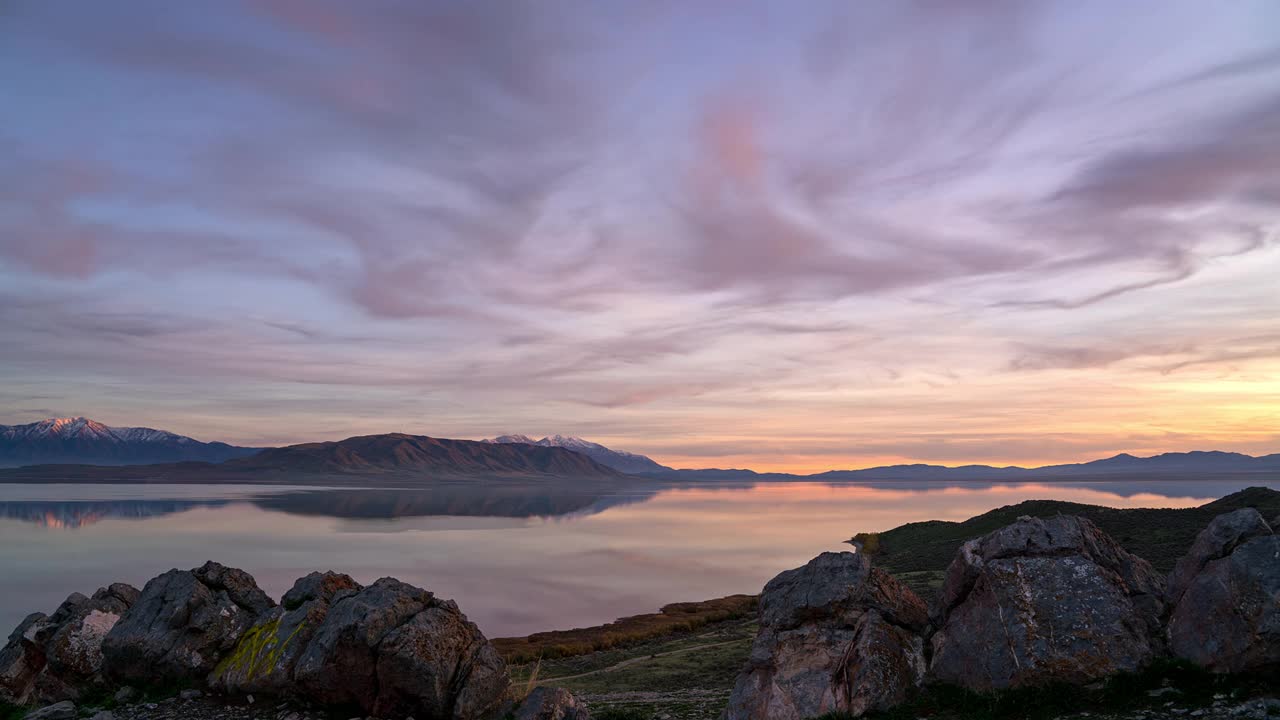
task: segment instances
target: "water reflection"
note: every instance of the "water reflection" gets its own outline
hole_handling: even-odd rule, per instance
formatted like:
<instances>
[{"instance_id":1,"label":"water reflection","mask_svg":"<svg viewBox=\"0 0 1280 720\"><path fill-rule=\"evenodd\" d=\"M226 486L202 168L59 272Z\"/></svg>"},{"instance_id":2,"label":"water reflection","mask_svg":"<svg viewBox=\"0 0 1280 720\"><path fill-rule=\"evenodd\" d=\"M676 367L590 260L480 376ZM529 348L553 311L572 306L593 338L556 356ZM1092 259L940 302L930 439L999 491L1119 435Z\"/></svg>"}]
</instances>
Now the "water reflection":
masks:
<instances>
[{"instance_id":1,"label":"water reflection","mask_svg":"<svg viewBox=\"0 0 1280 720\"><path fill-rule=\"evenodd\" d=\"M389 574L455 599L488 634L499 636L602 623L623 615L652 611L665 603L757 591L769 578L826 550L849 549L842 542L858 531L876 531L926 519L958 520L1028 499L1055 499L1117 507L1183 507L1199 505L1252 484L1280 485L1251 478L1239 481L987 483L788 483L591 486L456 485L414 490L170 486L0 485L0 635L33 610L50 611L72 591L89 592L114 580L140 584L171 567L191 568L210 558L249 570L275 598L307 571L331 569L348 572L365 584Z\"/></svg>"},{"instance_id":2,"label":"water reflection","mask_svg":"<svg viewBox=\"0 0 1280 720\"><path fill-rule=\"evenodd\" d=\"M273 511L297 515L349 519L382 520L435 516L460 517L547 518L594 514L619 505L644 501L658 492L657 487L609 489L609 494L573 486L500 484L486 485L446 485L426 489L311 489L246 496L242 499L210 498L175 499L29 500L0 501L0 517L26 521L48 528L77 529L111 518L140 520L189 511L198 508L215 508L238 502ZM53 491L64 486L47 486Z\"/></svg>"}]
</instances>

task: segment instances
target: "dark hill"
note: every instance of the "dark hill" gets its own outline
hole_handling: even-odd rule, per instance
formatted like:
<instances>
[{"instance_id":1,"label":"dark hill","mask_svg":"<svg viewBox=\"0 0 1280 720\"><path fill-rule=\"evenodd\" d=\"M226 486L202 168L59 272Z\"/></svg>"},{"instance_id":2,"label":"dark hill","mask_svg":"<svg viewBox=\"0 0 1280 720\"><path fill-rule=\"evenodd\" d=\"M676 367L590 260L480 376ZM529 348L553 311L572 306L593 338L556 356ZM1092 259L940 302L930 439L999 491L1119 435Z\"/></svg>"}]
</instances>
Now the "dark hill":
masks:
<instances>
[{"instance_id":1,"label":"dark hill","mask_svg":"<svg viewBox=\"0 0 1280 720\"><path fill-rule=\"evenodd\" d=\"M1161 572L1168 572L1191 545L1195 537L1217 515L1245 507L1256 507L1267 519L1280 515L1280 491L1253 486L1199 507L1179 509L1119 509L1052 500L1034 500L996 509L962 522L934 521L910 523L888 531L856 534L852 540L862 543L864 551L874 556L874 562L918 589L932 590L964 541L981 536L1013 522L1020 516L1044 517L1060 514L1080 515L1091 520L1130 551L1148 560Z\"/></svg>"},{"instance_id":2,"label":"dark hill","mask_svg":"<svg viewBox=\"0 0 1280 720\"><path fill-rule=\"evenodd\" d=\"M548 475L560 477L614 477L622 474L593 461L584 455L561 448L519 444L500 444L393 433L380 435L358 436L335 442L310 443L265 450L253 456L223 463L233 469L325 473L390 473L407 472L458 475Z\"/></svg>"},{"instance_id":3,"label":"dark hill","mask_svg":"<svg viewBox=\"0 0 1280 720\"><path fill-rule=\"evenodd\" d=\"M441 439L397 433L355 437L335 442L309 443L265 450L255 455L218 464L201 463L108 467L81 465L46 465L0 470L0 482L66 482L245 483L308 483L365 484L375 481L382 484L415 485L436 480L473 479L615 479L628 477L581 454L561 448L517 444L503 445L463 440Z\"/></svg>"}]
</instances>

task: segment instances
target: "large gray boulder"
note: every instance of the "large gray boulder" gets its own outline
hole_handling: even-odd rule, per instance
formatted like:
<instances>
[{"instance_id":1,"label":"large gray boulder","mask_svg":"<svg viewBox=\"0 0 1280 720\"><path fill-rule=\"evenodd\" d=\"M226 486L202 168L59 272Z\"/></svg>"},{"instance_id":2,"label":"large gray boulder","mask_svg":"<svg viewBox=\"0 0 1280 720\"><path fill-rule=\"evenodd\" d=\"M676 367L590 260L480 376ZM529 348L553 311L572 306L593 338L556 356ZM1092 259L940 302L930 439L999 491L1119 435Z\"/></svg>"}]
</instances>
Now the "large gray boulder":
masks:
<instances>
[{"instance_id":1,"label":"large gray boulder","mask_svg":"<svg viewBox=\"0 0 1280 720\"><path fill-rule=\"evenodd\" d=\"M75 720L78 715L77 709L74 703L69 701L63 701L31 711L24 716L22 720Z\"/></svg>"},{"instance_id":2,"label":"large gray boulder","mask_svg":"<svg viewBox=\"0 0 1280 720\"><path fill-rule=\"evenodd\" d=\"M568 691L562 688L536 687L509 712L503 715L511 720L590 720L591 717L585 705Z\"/></svg>"},{"instance_id":3,"label":"large gray boulder","mask_svg":"<svg viewBox=\"0 0 1280 720\"><path fill-rule=\"evenodd\" d=\"M188 571L171 570L149 581L136 601L107 634L102 644L106 673L118 681L141 683L203 681L224 655L233 649L243 634L275 604L258 586L249 573L208 561L203 567Z\"/></svg>"},{"instance_id":4,"label":"large gray boulder","mask_svg":"<svg viewBox=\"0 0 1280 720\"><path fill-rule=\"evenodd\" d=\"M1201 532L1188 555L1179 561L1171 577L1169 595L1172 605L1167 628L1169 647L1173 654L1217 672L1234 672L1280 665L1280 539L1255 509L1246 508L1217 517Z\"/></svg>"},{"instance_id":5,"label":"large gray boulder","mask_svg":"<svg viewBox=\"0 0 1280 720\"><path fill-rule=\"evenodd\" d=\"M922 634L928 622L926 606L914 593L883 571L871 567L866 555L827 552L802 567L781 573L765 586L759 605L760 627L746 667L737 678L726 714L727 720L801 720L833 711L856 715L897 705L921 682L925 669Z\"/></svg>"},{"instance_id":6,"label":"large gray boulder","mask_svg":"<svg viewBox=\"0 0 1280 720\"><path fill-rule=\"evenodd\" d=\"M1085 684L1112 674L1140 669L1160 651L1164 585L1149 563L1129 553L1087 519L1070 516L1046 518L1021 517L1017 522L964 544L949 567L934 615L937 629L932 638L933 655L929 679L981 691L1058 682Z\"/></svg>"},{"instance_id":7,"label":"large gray boulder","mask_svg":"<svg viewBox=\"0 0 1280 720\"><path fill-rule=\"evenodd\" d=\"M495 649L452 601L437 599L432 593L391 578L384 578L367 587L361 587L345 575L316 573L299 580L282 601L282 607L266 613L210 676L210 687L233 692L251 692L299 697L322 704L357 707L374 716L472 720L490 716L504 703L510 683L505 664Z\"/></svg>"},{"instance_id":8,"label":"large gray boulder","mask_svg":"<svg viewBox=\"0 0 1280 720\"><path fill-rule=\"evenodd\" d=\"M74 592L49 616L39 613L27 617L9 637L8 642L0 652L0 699L16 704L47 703L78 699L84 689L104 684L102 646L104 638L138 597L138 590L125 584L114 584L96 591L91 598Z\"/></svg>"},{"instance_id":9,"label":"large gray boulder","mask_svg":"<svg viewBox=\"0 0 1280 720\"><path fill-rule=\"evenodd\" d=\"M216 690L241 694L261 693L290 694L297 662L327 615L333 601L361 590L362 586L345 574L316 572L299 579L282 598L280 605L269 610L243 635L232 652L227 654L207 679L209 687Z\"/></svg>"}]
</instances>

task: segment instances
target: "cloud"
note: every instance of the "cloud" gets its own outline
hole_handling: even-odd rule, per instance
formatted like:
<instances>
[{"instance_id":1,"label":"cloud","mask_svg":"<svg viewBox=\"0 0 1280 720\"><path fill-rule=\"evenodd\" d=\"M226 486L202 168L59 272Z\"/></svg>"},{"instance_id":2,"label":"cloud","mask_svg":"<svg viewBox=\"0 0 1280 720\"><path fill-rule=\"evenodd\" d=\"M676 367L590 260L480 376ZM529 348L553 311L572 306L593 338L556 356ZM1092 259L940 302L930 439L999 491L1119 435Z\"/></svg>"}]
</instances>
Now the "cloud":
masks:
<instances>
[{"instance_id":1,"label":"cloud","mask_svg":"<svg viewBox=\"0 0 1280 720\"><path fill-rule=\"evenodd\" d=\"M703 431L799 438L828 423L851 435L915 433L900 418L937 428L1029 423L1063 373L1155 395L1147 384L1262 369L1273 357L1259 318L1275 314L1280 99L1266 81L1276 69L1277 48L1258 44L1259 11L1245 4L1209 17L1187 4L1156 17L1123 9L1106 20L1070 3L815 3L793 13L750 1L733 10L684 4L392 3L357 10L344 2L247 0L217 8L132 0L68 11L50 3L11 3L0 32L0 101L9 111L0 139L0 274L3 377L61 389L43 406L78 405L72 396L87 393L107 408L142 408L118 387L165 406L169 393L222 394L263 415L279 402L312 428L440 423L444 430L491 436L494 426L605 429L622 439ZM201 422L262 438L270 427L221 404ZM871 444L848 444L849 452L880 452Z\"/></svg>"}]
</instances>

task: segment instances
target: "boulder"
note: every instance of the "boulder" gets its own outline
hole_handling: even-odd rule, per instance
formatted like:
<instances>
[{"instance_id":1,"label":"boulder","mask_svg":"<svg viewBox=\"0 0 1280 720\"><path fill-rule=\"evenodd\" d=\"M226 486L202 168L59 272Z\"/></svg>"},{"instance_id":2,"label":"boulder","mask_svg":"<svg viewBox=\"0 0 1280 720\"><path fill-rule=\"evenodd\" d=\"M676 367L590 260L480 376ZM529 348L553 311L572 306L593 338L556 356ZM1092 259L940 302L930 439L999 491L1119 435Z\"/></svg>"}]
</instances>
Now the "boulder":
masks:
<instances>
[{"instance_id":1,"label":"boulder","mask_svg":"<svg viewBox=\"0 0 1280 720\"><path fill-rule=\"evenodd\" d=\"M1087 519L1071 516L1023 519L963 545L949 567L934 614L933 655L929 672L930 680L981 691L1062 682L1086 684L1109 675L1139 669L1162 650L1160 622L1163 611L1163 583L1148 562L1129 553Z\"/></svg>"},{"instance_id":2,"label":"boulder","mask_svg":"<svg viewBox=\"0 0 1280 720\"><path fill-rule=\"evenodd\" d=\"M241 694L259 692L288 695L291 688L298 659L325 618L334 599L359 591L363 587L345 574L316 572L299 579L283 597L280 606L269 609L243 636L233 652L226 655L207 680L211 689Z\"/></svg>"},{"instance_id":3,"label":"boulder","mask_svg":"<svg viewBox=\"0 0 1280 720\"><path fill-rule=\"evenodd\" d=\"M510 684L504 662L490 643L452 601L438 599L431 593L389 577L363 588L345 575L316 573L299 580L282 600L282 607L267 612L212 674L208 682L216 689L299 697L322 704L357 707L374 716L470 720L489 716L503 703Z\"/></svg>"},{"instance_id":4,"label":"boulder","mask_svg":"<svg viewBox=\"0 0 1280 720\"><path fill-rule=\"evenodd\" d=\"M922 634L928 623L926 606L913 592L881 570L871 567L867 556L849 552L821 554L803 567L779 574L764 587L759 606L760 629L754 641L748 662L737 678L726 714L727 720L798 720L833 712L857 715L898 704L921 682L925 669Z\"/></svg>"},{"instance_id":5,"label":"boulder","mask_svg":"<svg viewBox=\"0 0 1280 720\"><path fill-rule=\"evenodd\" d=\"M590 715L586 707L568 691L562 688L536 687L505 716L515 720L590 720Z\"/></svg>"},{"instance_id":6,"label":"boulder","mask_svg":"<svg viewBox=\"0 0 1280 720\"><path fill-rule=\"evenodd\" d=\"M62 701L33 711L24 715L24 720L75 720L78 715L77 709L74 703L70 701Z\"/></svg>"},{"instance_id":7,"label":"boulder","mask_svg":"<svg viewBox=\"0 0 1280 720\"><path fill-rule=\"evenodd\" d=\"M1273 535L1273 528L1266 523L1259 512L1252 508L1243 508L1216 517L1197 537L1187 555L1178 560L1168 580L1166 592L1166 601L1171 607L1177 604L1182 595L1208 563L1228 556L1240 545L1256 537Z\"/></svg>"},{"instance_id":8,"label":"boulder","mask_svg":"<svg viewBox=\"0 0 1280 720\"><path fill-rule=\"evenodd\" d=\"M274 603L247 572L209 562L199 568L188 571L171 570L149 581L136 601L107 634L102 645L107 675L119 681L144 683L203 681L223 656L234 648L241 637Z\"/></svg>"},{"instance_id":9,"label":"boulder","mask_svg":"<svg viewBox=\"0 0 1280 720\"><path fill-rule=\"evenodd\" d=\"M1217 517L1201 532L1188 555L1178 562L1170 581L1170 599L1173 604L1167 626L1169 647L1172 653L1216 672L1235 672L1280 665L1280 536L1275 535L1256 510L1246 508Z\"/></svg>"},{"instance_id":10,"label":"boulder","mask_svg":"<svg viewBox=\"0 0 1280 720\"><path fill-rule=\"evenodd\" d=\"M115 584L102 588L89 597L74 592L49 617L39 613L27 617L10 636L4 648L0 650L0 698L15 704L46 703L77 699L83 690L103 683L103 658L102 647L104 638L138 597L138 590L125 584Z\"/></svg>"}]
</instances>

